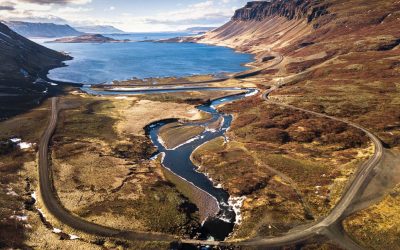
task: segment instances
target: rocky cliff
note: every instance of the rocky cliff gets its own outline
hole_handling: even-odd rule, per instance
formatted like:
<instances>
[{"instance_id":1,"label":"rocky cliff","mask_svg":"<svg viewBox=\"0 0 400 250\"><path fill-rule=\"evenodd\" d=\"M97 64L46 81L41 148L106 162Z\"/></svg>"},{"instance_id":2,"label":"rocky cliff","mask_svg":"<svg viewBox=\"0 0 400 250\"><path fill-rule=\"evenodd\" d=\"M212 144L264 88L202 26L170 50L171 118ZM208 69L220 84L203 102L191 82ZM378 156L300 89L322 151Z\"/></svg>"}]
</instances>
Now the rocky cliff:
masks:
<instances>
[{"instance_id":1,"label":"rocky cliff","mask_svg":"<svg viewBox=\"0 0 400 250\"><path fill-rule=\"evenodd\" d=\"M6 25L19 34L26 37L56 37L75 36L80 35L83 33L76 30L68 25L61 25L50 23L33 23L27 22L13 21L11 22L6 22Z\"/></svg>"},{"instance_id":2,"label":"rocky cliff","mask_svg":"<svg viewBox=\"0 0 400 250\"><path fill-rule=\"evenodd\" d=\"M305 18L310 22L316 18L317 18L328 13L327 8L328 5L321 1L299 0L281 0L279 1L255 1L247 3L246 6L236 11L232 19L232 20L236 20L245 21L254 20L261 21L269 17L274 16L280 16L285 17L289 20Z\"/></svg>"},{"instance_id":3,"label":"rocky cliff","mask_svg":"<svg viewBox=\"0 0 400 250\"><path fill-rule=\"evenodd\" d=\"M324 51L328 54L346 53L350 51L364 51L369 49L382 50L386 48L394 48L398 45L399 37L398 21L399 21L400 2L396 0L379 1L375 0L368 1L362 0L272 0L268 1L254 1L247 3L244 7L237 10L229 22L197 39L199 42L227 46L246 52L254 53L259 60L269 55L271 50L283 53L293 53L301 49L310 55L318 48L319 53Z\"/></svg>"}]
</instances>

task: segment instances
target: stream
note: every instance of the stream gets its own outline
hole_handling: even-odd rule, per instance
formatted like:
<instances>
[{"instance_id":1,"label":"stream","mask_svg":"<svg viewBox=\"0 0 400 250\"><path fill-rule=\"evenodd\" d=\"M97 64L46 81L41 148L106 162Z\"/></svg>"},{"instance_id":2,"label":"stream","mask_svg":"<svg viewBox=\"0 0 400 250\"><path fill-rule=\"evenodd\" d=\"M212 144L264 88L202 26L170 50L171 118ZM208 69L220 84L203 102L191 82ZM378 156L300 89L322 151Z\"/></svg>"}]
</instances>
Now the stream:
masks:
<instances>
[{"instance_id":1,"label":"stream","mask_svg":"<svg viewBox=\"0 0 400 250\"><path fill-rule=\"evenodd\" d=\"M90 86L85 86L81 90L93 95L133 95L193 91L235 91L242 90L245 92L216 99L206 104L198 106L197 109L209 113L212 117L208 121L192 122L185 123L185 125L193 125L202 126L206 128L212 123L222 119L222 125L215 129L207 129L198 136L172 149L167 149L163 144L159 137L159 130L165 125L172 121L167 121L154 123L147 126L145 130L158 150L158 154L163 154L162 165L177 175L198 188L207 193L218 203L219 211L215 216L209 216L202 224L200 239L222 241L231 233L235 224L237 215L234 210L233 204L229 202L229 194L222 188L216 187L206 175L197 171L197 167L192 163L191 158L192 153L199 147L205 143L221 136L227 140L225 133L231 127L233 116L219 112L216 107L220 105L242 99L246 97L254 95L258 93L258 89L234 88L209 88L205 87L166 89L155 89L147 90L143 89L135 91L117 91L107 90L99 91L91 89Z\"/></svg>"}]
</instances>

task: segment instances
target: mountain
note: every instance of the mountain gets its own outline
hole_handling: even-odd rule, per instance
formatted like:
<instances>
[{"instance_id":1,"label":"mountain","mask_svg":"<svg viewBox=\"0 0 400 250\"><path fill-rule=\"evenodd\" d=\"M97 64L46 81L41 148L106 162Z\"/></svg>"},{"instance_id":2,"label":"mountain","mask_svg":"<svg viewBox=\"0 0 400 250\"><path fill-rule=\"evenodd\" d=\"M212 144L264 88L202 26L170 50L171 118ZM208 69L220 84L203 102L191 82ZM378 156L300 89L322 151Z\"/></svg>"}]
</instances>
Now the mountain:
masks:
<instances>
[{"instance_id":1,"label":"mountain","mask_svg":"<svg viewBox=\"0 0 400 250\"><path fill-rule=\"evenodd\" d=\"M128 42L131 40L118 40L111 38L98 34L86 34L88 35L84 35L76 37L61 38L50 42L51 43L115 43Z\"/></svg>"},{"instance_id":2,"label":"mountain","mask_svg":"<svg viewBox=\"0 0 400 250\"><path fill-rule=\"evenodd\" d=\"M237 126L239 133L231 132L235 138L242 137L243 146L248 137L242 136L243 131L252 131L243 124L255 123L253 119L249 119L249 113L257 109L257 115L268 118L266 123L254 125L252 133L264 126L270 128L269 122L276 116L280 122L288 120L289 131L299 131L303 135L307 135L310 130L304 129L303 125L315 124L313 120L319 118L313 114L308 122L296 123L294 117L306 115L305 110L352 122L365 128L376 135L390 153L397 156L391 162L399 162L400 134L400 0L271 0L250 2L236 12L228 23L200 37L190 38L200 43L228 46L242 52L248 52L255 55L254 69L237 77L247 76L246 83L253 83L273 90L269 97L270 103L255 101L242 102L245 107L239 107L232 127ZM352 204L350 217L345 219L341 233L351 235L347 238L358 242L361 247L354 248L399 249L399 220L394 219L398 214L394 201L399 204L400 194L395 187L399 187L399 179L392 178L399 168L392 167L384 177L370 176ZM264 224L260 224L259 203L252 214L250 204L242 214L242 225L259 225L255 228L246 228L239 234L240 238L260 237L260 228L268 227L269 223L276 223L283 228L287 226L281 222L289 220L287 212ZM284 106L285 112L293 111L297 113L285 119L275 113L261 110L280 108ZM325 120L321 126L317 125L313 131L333 131L329 126L330 120ZM297 173L292 172L291 164L285 163L281 164L282 169L289 169L288 176L296 177ZM288 144L283 147L286 154L290 156L292 151L286 151ZM328 185L335 185L337 180L332 179ZM346 135L342 138L353 140L352 136ZM254 146L244 146L250 152ZM269 236L275 232L266 231L265 235ZM334 157L345 152L340 149ZM338 190L328 189L330 194ZM322 152L313 151L320 157ZM365 209L357 213L356 209ZM278 125L279 129L287 127ZM330 142L338 142L331 138ZM361 165L355 164L356 169Z\"/></svg>"},{"instance_id":3,"label":"mountain","mask_svg":"<svg viewBox=\"0 0 400 250\"><path fill-rule=\"evenodd\" d=\"M70 57L37 44L13 31L1 22L0 25L0 56L1 60L0 69L0 119L20 112L35 105L39 102L54 90L53 86L44 85L40 83L33 84L37 79L39 74L53 68L63 66L62 61L70 59Z\"/></svg>"},{"instance_id":4,"label":"mountain","mask_svg":"<svg viewBox=\"0 0 400 250\"><path fill-rule=\"evenodd\" d=\"M75 29L81 32L86 33L104 34L123 33L125 32L112 26L102 25L104 26L98 25L96 26L87 26L75 27Z\"/></svg>"},{"instance_id":5,"label":"mountain","mask_svg":"<svg viewBox=\"0 0 400 250\"><path fill-rule=\"evenodd\" d=\"M36 23L16 21L5 22L11 29L23 36L28 37L46 37L50 38L52 37L56 37L75 36L83 34L68 25L64 25L51 23Z\"/></svg>"},{"instance_id":6,"label":"mountain","mask_svg":"<svg viewBox=\"0 0 400 250\"><path fill-rule=\"evenodd\" d=\"M217 27L192 27L187 29L186 28L185 32L193 34L200 34L205 33L212 30L216 28Z\"/></svg>"}]
</instances>

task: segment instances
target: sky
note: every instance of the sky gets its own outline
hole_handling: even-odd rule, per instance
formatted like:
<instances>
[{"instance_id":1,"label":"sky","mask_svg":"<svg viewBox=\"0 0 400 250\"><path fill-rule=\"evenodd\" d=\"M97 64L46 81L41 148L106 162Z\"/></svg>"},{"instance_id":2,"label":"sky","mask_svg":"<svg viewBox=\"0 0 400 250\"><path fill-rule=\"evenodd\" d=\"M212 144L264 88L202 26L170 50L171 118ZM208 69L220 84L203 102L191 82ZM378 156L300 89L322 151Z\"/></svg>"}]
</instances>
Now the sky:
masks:
<instances>
[{"instance_id":1,"label":"sky","mask_svg":"<svg viewBox=\"0 0 400 250\"><path fill-rule=\"evenodd\" d=\"M128 32L141 32L174 31L183 30L190 27L203 26L215 27L221 25L229 20L236 9L243 7L248 0L0 0L0 19L5 20L15 20L37 22L52 22L62 24L66 23L75 26L98 25L110 25Z\"/></svg>"}]
</instances>

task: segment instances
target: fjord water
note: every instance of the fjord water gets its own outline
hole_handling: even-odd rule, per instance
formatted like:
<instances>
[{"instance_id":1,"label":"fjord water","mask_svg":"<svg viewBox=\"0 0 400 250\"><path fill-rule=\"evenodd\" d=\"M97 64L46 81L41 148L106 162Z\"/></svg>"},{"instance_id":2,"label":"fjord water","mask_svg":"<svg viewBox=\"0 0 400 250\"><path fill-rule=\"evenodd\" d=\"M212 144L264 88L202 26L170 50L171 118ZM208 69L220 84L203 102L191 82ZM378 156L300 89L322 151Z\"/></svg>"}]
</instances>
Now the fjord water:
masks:
<instances>
[{"instance_id":1,"label":"fjord water","mask_svg":"<svg viewBox=\"0 0 400 250\"><path fill-rule=\"evenodd\" d=\"M91 84L104 83L109 83L115 80L126 80L134 77L140 79L153 77L186 76L204 74L214 74L238 72L247 69L242 65L252 60L252 56L248 54L236 53L231 49L224 47L220 47L201 44L187 43L165 43L143 42L129 42L127 43L82 44L52 43L44 43L44 45L52 49L69 53L74 59L66 62L67 67L58 68L50 71L48 76L50 79L57 80ZM165 35L159 34L155 37L150 35L142 34L141 39L165 38L172 35L177 35L169 33ZM128 35L113 35L112 37L119 39L139 40L137 36Z\"/></svg>"}]
</instances>

